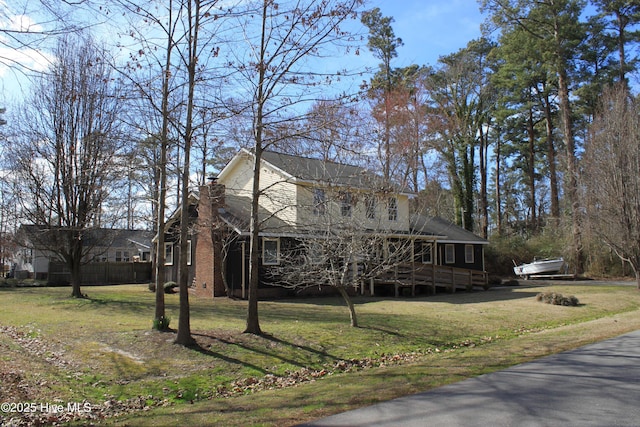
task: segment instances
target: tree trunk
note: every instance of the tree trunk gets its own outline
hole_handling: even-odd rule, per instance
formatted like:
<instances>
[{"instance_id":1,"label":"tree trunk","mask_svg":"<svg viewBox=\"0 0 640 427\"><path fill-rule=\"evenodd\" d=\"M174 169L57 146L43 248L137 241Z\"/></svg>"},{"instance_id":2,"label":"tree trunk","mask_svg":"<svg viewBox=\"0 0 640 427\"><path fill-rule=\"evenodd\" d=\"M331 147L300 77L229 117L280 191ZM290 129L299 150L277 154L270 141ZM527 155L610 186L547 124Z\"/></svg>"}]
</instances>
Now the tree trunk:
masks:
<instances>
[{"instance_id":1,"label":"tree trunk","mask_svg":"<svg viewBox=\"0 0 640 427\"><path fill-rule=\"evenodd\" d=\"M488 238L489 210L488 209L487 178L488 166L487 168L488 158L488 137L484 132L482 126L479 126L479 137L480 143L479 152L480 156L479 160L480 164L480 198L479 198L481 222L480 227L481 236L486 239Z\"/></svg>"},{"instance_id":2,"label":"tree trunk","mask_svg":"<svg viewBox=\"0 0 640 427\"><path fill-rule=\"evenodd\" d=\"M528 161L529 163L528 178L530 197L529 207L531 212L530 220L531 230L535 232L537 229L537 220L536 216L537 212L536 203L536 194L535 171L535 132L533 120L533 113L530 107L527 123L528 145Z\"/></svg>"},{"instance_id":3,"label":"tree trunk","mask_svg":"<svg viewBox=\"0 0 640 427\"><path fill-rule=\"evenodd\" d=\"M253 126L254 138L254 154L252 196L250 224L250 249L248 307L245 332L261 336L262 332L259 324L258 305L259 261L259 235L260 227L259 210L261 161L263 148L264 109L266 101L265 97L267 45L267 16L270 2L264 0L262 11L260 54L260 62L257 66L258 70L258 78L255 102L256 106Z\"/></svg>"},{"instance_id":4,"label":"tree trunk","mask_svg":"<svg viewBox=\"0 0 640 427\"><path fill-rule=\"evenodd\" d=\"M163 71L162 100L162 127L160 141L160 157L158 166L159 182L157 205L156 228L158 238L156 246L155 267L155 281L156 285L155 300L155 315L153 324L153 328L157 330L164 331L168 329L168 320L165 313L164 285L166 276L165 271L165 240L164 236L165 232L165 214L167 175L168 130L169 122L169 82L171 75L171 56L173 45L171 34L167 38L167 54L164 72ZM172 0L169 3L169 21L172 22Z\"/></svg>"},{"instance_id":5,"label":"tree trunk","mask_svg":"<svg viewBox=\"0 0 640 427\"><path fill-rule=\"evenodd\" d=\"M456 224L462 227L464 226L465 219L464 218L464 195L463 186L456 167L450 164L448 168L451 181L453 200L454 198L454 212L455 220Z\"/></svg>"},{"instance_id":6,"label":"tree trunk","mask_svg":"<svg viewBox=\"0 0 640 427\"><path fill-rule=\"evenodd\" d=\"M196 342L191 335L190 326L190 314L188 280L189 275L188 256L188 250L189 224L190 220L189 215L189 199L188 182L189 182L190 136L187 136L185 142L185 162L183 168L182 191L181 199L182 213L180 228L180 239L179 274L178 282L179 292L179 319L178 330L175 343L185 346L190 346ZM190 129L186 130L190 133Z\"/></svg>"},{"instance_id":7,"label":"tree trunk","mask_svg":"<svg viewBox=\"0 0 640 427\"><path fill-rule=\"evenodd\" d=\"M80 234L73 233L69 242L69 256L67 260L67 264L70 271L70 280L72 288L72 298L85 298L81 291L81 272L82 250L82 240Z\"/></svg>"},{"instance_id":8,"label":"tree trunk","mask_svg":"<svg viewBox=\"0 0 640 427\"><path fill-rule=\"evenodd\" d=\"M189 83L188 88L187 108L185 124L184 145L184 160L182 174L181 215L180 232L179 296L179 310L180 314L178 330L175 343L190 347L196 343L191 334L190 322L189 287L188 279L189 275L190 254L188 250L190 221L189 212L189 197L190 159L192 143L193 125L194 95L196 80L196 71L200 5L199 1L195 1L195 10L192 9L192 2L187 1L189 29L188 36L188 63L187 61Z\"/></svg>"},{"instance_id":9,"label":"tree trunk","mask_svg":"<svg viewBox=\"0 0 640 427\"><path fill-rule=\"evenodd\" d=\"M462 155L463 155L463 174L464 184L463 188L464 194L463 205L464 209L462 213L463 217L463 227L467 230L473 232L474 228L473 217L474 219L474 201L475 181L474 152L475 148L473 144L464 147Z\"/></svg>"},{"instance_id":10,"label":"tree trunk","mask_svg":"<svg viewBox=\"0 0 640 427\"><path fill-rule=\"evenodd\" d=\"M562 129L564 137L567 154L567 188L568 198L571 205L573 246L575 270L577 274L581 274L584 270L584 250L582 242L582 225L580 208L578 194L578 171L575 146L575 141L573 131L572 110L570 104L568 84L567 66L567 62L560 38L559 24L557 17L554 23L554 33L556 44L556 54L559 102L562 119Z\"/></svg>"},{"instance_id":11,"label":"tree trunk","mask_svg":"<svg viewBox=\"0 0 640 427\"><path fill-rule=\"evenodd\" d=\"M348 308L350 316L350 325L353 327L358 327L358 323L355 308L353 302L348 294L348 293L344 286L337 286L338 291L343 298Z\"/></svg>"},{"instance_id":12,"label":"tree trunk","mask_svg":"<svg viewBox=\"0 0 640 427\"><path fill-rule=\"evenodd\" d=\"M248 304L246 327L244 332L261 336L262 332L259 324L258 307L258 293L259 275L259 219L258 215L259 199L259 193L260 167L262 152L260 148L260 144L256 144L254 153L253 190L253 195L251 208L250 231L250 248L249 281Z\"/></svg>"},{"instance_id":13,"label":"tree trunk","mask_svg":"<svg viewBox=\"0 0 640 427\"><path fill-rule=\"evenodd\" d=\"M72 292L71 296L74 298L83 298L86 296L82 294L81 287L81 279L80 264L79 260L72 260L69 266L70 268L70 279L72 288Z\"/></svg>"},{"instance_id":14,"label":"tree trunk","mask_svg":"<svg viewBox=\"0 0 640 427\"><path fill-rule=\"evenodd\" d=\"M496 224L497 234L500 235L502 234L502 219L501 196L501 182L500 184L501 176L501 141L499 135L496 142L495 153L495 194Z\"/></svg>"},{"instance_id":15,"label":"tree trunk","mask_svg":"<svg viewBox=\"0 0 640 427\"><path fill-rule=\"evenodd\" d=\"M550 190L551 194L551 215L556 225L558 224L560 213L559 199L558 180L556 168L556 154L553 136L553 124L549 97L548 93L545 97L544 107L545 113L547 147L547 159L549 167Z\"/></svg>"}]
</instances>

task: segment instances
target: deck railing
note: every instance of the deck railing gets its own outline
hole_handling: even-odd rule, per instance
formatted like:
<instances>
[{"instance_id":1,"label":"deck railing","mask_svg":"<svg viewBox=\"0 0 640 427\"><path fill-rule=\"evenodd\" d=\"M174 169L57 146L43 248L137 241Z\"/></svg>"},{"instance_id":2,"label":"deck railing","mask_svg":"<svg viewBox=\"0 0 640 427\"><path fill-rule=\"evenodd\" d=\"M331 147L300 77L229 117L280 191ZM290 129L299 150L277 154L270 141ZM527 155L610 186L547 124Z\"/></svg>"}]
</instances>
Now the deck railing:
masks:
<instances>
[{"instance_id":1,"label":"deck railing","mask_svg":"<svg viewBox=\"0 0 640 427\"><path fill-rule=\"evenodd\" d=\"M471 290L476 287L488 288L488 277L487 272L468 269L430 264L410 263L396 265L394 268L382 273L370 281L369 285L370 287L369 291L371 295L375 295L375 287L379 285L393 285L395 288L395 295L399 297L401 289L411 289L411 296L415 295L417 288L426 287L431 293L435 293L437 287L445 288L452 293L459 289Z\"/></svg>"}]
</instances>

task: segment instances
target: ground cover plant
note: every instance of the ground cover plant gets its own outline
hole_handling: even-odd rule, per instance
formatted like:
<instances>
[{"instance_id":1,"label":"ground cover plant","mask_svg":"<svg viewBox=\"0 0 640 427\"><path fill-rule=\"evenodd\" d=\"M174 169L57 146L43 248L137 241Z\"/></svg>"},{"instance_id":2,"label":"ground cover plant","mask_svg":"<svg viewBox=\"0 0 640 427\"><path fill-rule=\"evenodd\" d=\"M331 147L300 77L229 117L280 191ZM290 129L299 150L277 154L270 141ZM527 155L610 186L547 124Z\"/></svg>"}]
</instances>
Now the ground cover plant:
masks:
<instances>
[{"instance_id":1,"label":"ground cover plant","mask_svg":"<svg viewBox=\"0 0 640 427\"><path fill-rule=\"evenodd\" d=\"M568 306L579 306L579 300L573 295L569 296L565 296L559 293L555 292L540 292L536 297L537 300L544 303L557 305Z\"/></svg>"},{"instance_id":2,"label":"ground cover plant","mask_svg":"<svg viewBox=\"0 0 640 427\"><path fill-rule=\"evenodd\" d=\"M349 328L349 317L340 298L318 298L260 302L260 311L265 336L242 334L246 312L246 301L191 299L191 322L197 348L186 348L173 344L176 334L152 331L154 295L142 284L85 288L89 299L69 299L69 288L0 288L0 403L33 403L37 405L31 413L0 412L0 424L12 421L15 425L56 422L137 425L289 425L378 401L430 388L640 328L640 294L633 286L587 282L567 282L550 286L535 283L480 291L402 299L361 297L354 299L361 321L361 328ZM536 295L549 291L576 295L580 301L578 308L537 303ZM167 298L167 317L178 318L178 296L169 294ZM59 404L65 407L57 413L43 410Z\"/></svg>"}]
</instances>

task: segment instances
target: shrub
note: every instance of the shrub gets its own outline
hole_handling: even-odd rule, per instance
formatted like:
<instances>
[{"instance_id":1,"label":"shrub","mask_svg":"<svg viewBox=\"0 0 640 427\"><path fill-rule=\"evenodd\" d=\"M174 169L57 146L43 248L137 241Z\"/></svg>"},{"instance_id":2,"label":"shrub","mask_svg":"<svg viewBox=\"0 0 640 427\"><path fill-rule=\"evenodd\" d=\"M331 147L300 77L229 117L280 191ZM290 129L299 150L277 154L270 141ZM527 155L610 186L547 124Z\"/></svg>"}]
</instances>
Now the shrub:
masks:
<instances>
[{"instance_id":1,"label":"shrub","mask_svg":"<svg viewBox=\"0 0 640 427\"><path fill-rule=\"evenodd\" d=\"M171 293L175 293L175 290L178 286L176 282L170 281L171 282L166 282L164 285L164 290L165 294Z\"/></svg>"},{"instance_id":2,"label":"shrub","mask_svg":"<svg viewBox=\"0 0 640 427\"><path fill-rule=\"evenodd\" d=\"M179 286L176 282L171 281L164 283L164 290L165 294L174 293L175 293L175 289ZM148 284L148 288L151 292L155 292L156 290L156 284L152 282Z\"/></svg>"},{"instance_id":3,"label":"shrub","mask_svg":"<svg viewBox=\"0 0 640 427\"><path fill-rule=\"evenodd\" d=\"M153 319L153 329L156 330L160 331L164 331L168 330L170 322L170 318L165 316L162 317L158 319Z\"/></svg>"},{"instance_id":4,"label":"shrub","mask_svg":"<svg viewBox=\"0 0 640 427\"><path fill-rule=\"evenodd\" d=\"M543 302L554 305L569 306L579 306L579 300L574 296L568 296L566 297L559 293L553 292L544 292L539 294L535 297L537 301Z\"/></svg>"}]
</instances>

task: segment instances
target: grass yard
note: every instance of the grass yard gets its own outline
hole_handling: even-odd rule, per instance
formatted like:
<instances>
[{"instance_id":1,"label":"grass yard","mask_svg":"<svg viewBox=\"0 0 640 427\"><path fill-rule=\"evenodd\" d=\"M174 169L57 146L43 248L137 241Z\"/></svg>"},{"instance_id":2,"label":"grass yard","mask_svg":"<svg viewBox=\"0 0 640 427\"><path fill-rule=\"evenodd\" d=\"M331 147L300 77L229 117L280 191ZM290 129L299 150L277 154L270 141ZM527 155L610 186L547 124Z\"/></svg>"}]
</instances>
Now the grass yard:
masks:
<instances>
[{"instance_id":1,"label":"grass yard","mask_svg":"<svg viewBox=\"0 0 640 427\"><path fill-rule=\"evenodd\" d=\"M428 389L638 329L640 329L640 293L632 283L569 282L543 283L529 282L522 286L405 299L358 297L355 302L361 328L350 328L347 309L339 297L260 302L260 325L267 335L260 337L244 334L246 302L223 299L212 301L191 297L191 328L199 347L191 350L172 344L176 334L151 331L155 295L142 285L129 285L82 288L89 298L82 300L70 299L70 288L0 288L0 402L13 404L16 411L19 403L37 403L36 410L18 417L24 423L63 421L80 425L90 422L111 425L176 425L275 426L290 425L391 398ZM536 301L536 294L550 290L579 298L579 307L554 306ZM173 328L178 324L178 295L168 294L165 300ZM40 404L64 404L62 415L43 411ZM0 425L18 414L4 411L0 413ZM68 410L68 403L76 404L85 411Z\"/></svg>"}]
</instances>

